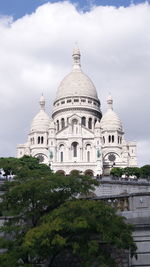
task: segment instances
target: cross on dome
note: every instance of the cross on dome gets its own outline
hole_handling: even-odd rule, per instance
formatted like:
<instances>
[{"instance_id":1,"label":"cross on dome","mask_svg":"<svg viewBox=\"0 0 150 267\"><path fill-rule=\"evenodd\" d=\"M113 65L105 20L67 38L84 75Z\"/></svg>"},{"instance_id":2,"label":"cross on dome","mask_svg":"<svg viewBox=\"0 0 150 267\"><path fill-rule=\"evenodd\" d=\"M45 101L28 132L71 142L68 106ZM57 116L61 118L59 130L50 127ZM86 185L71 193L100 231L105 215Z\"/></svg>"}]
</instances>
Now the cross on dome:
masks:
<instances>
[{"instance_id":1,"label":"cross on dome","mask_svg":"<svg viewBox=\"0 0 150 267\"><path fill-rule=\"evenodd\" d=\"M108 111L109 109L113 110L113 100L111 94L109 93L107 100L108 107Z\"/></svg>"},{"instance_id":2,"label":"cross on dome","mask_svg":"<svg viewBox=\"0 0 150 267\"><path fill-rule=\"evenodd\" d=\"M42 95L40 98L39 102L40 106L40 110L45 110L45 99L43 95L43 92Z\"/></svg>"},{"instance_id":3,"label":"cross on dome","mask_svg":"<svg viewBox=\"0 0 150 267\"><path fill-rule=\"evenodd\" d=\"M77 44L73 51L72 58L73 56L73 70L80 70L81 66L80 62L80 58L81 56L79 48L78 49Z\"/></svg>"},{"instance_id":4,"label":"cross on dome","mask_svg":"<svg viewBox=\"0 0 150 267\"><path fill-rule=\"evenodd\" d=\"M97 100L98 100L96 89L93 83L87 75L83 73L82 69L81 71L80 58L81 56L79 48L76 46L73 51L72 55L73 61L73 70L67 75L64 78L61 82L57 90L56 96L56 100L57 100L68 97L91 97Z\"/></svg>"}]
</instances>

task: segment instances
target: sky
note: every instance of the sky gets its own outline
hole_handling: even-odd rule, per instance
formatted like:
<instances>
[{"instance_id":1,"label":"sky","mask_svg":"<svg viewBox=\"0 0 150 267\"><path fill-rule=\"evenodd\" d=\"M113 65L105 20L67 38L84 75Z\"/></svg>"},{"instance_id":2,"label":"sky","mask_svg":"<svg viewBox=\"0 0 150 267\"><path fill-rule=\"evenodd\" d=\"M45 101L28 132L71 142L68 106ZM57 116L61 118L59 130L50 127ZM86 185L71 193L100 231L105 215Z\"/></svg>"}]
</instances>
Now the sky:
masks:
<instances>
[{"instance_id":1,"label":"sky","mask_svg":"<svg viewBox=\"0 0 150 267\"><path fill-rule=\"evenodd\" d=\"M138 162L140 166L150 163L150 125L149 121L150 111L149 105L150 93L150 84L149 80L150 66L150 3L141 1L119 1L115 0L89 1L72 1L68 2L60 1L28 0L0 0L0 156L16 156L16 145L27 141L27 136L33 118L39 110L39 98L43 92L46 99L46 111L50 115L52 111L52 105L59 85L64 76L70 72L72 67L72 51L77 41L81 54L81 62L83 71L91 78L95 85L100 99L102 112L106 112L106 101L109 91L114 99L114 109L122 121L125 133L126 140L133 141L137 141L138 147Z\"/></svg>"},{"instance_id":2,"label":"sky","mask_svg":"<svg viewBox=\"0 0 150 267\"><path fill-rule=\"evenodd\" d=\"M52 1L44 0L4 0L0 0L0 14L2 15L6 15L13 16L14 19L17 19L27 14L30 14L34 12L37 7L48 2L51 3L64 2L61 0L50 0ZM126 7L130 5L131 3L138 4L146 1L141 0L79 0L81 1L76 0L72 0L71 3L75 4L78 10L81 10L85 11L90 10L91 7L95 5L97 6L101 5L106 6L115 6L117 7L122 6Z\"/></svg>"}]
</instances>

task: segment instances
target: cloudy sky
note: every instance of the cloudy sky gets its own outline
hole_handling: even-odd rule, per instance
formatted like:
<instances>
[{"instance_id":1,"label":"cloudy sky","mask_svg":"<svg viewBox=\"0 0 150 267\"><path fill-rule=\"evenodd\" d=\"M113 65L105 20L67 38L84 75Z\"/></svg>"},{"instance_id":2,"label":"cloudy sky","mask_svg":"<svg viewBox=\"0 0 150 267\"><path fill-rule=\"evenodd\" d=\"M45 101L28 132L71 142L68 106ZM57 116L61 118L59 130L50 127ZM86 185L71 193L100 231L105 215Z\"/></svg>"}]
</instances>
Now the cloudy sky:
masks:
<instances>
[{"instance_id":1,"label":"cloudy sky","mask_svg":"<svg viewBox=\"0 0 150 267\"><path fill-rule=\"evenodd\" d=\"M138 159L139 165L150 163L150 123L149 121L150 111L150 1L144 2L139 0L130 2L123 0L72 1L68 2L60 1L30 0L6 0L0 2L0 156L16 156L16 148L17 144L26 142L32 119L38 111L39 107L38 102L42 92L47 100L46 105L47 112L51 114L53 101L55 96L58 85L65 75L71 70L72 64L71 54L74 47L75 42L77 42L82 54L82 68L87 75L92 79L97 89L101 104L103 114L106 110L106 99L109 91L114 99L114 108L122 120L127 140L137 141L138 145Z\"/></svg>"}]
</instances>

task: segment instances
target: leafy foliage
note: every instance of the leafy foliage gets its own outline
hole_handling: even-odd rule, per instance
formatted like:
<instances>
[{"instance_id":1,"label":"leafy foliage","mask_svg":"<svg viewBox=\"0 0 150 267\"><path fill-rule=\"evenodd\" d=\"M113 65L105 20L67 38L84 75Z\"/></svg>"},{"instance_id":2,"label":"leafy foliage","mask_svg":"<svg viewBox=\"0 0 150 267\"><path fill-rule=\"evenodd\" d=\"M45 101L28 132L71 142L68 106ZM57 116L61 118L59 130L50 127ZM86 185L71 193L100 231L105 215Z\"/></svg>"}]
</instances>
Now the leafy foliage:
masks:
<instances>
[{"instance_id":1,"label":"leafy foliage","mask_svg":"<svg viewBox=\"0 0 150 267\"><path fill-rule=\"evenodd\" d=\"M123 169L116 167L117 168L112 168L110 174L114 177L121 177L123 173Z\"/></svg>"},{"instance_id":2,"label":"leafy foliage","mask_svg":"<svg viewBox=\"0 0 150 267\"><path fill-rule=\"evenodd\" d=\"M122 177L120 176L125 175L127 177L134 176L138 178L141 176L141 169L143 168L134 167L130 167L122 168L114 167L116 168L112 168L110 174L114 177Z\"/></svg>"},{"instance_id":3,"label":"leafy foliage","mask_svg":"<svg viewBox=\"0 0 150 267\"><path fill-rule=\"evenodd\" d=\"M150 178L150 165L143 165L145 166L141 167L141 176L144 178Z\"/></svg>"},{"instance_id":4,"label":"leafy foliage","mask_svg":"<svg viewBox=\"0 0 150 267\"><path fill-rule=\"evenodd\" d=\"M104 203L90 200L74 200L61 205L59 209L55 210L50 214L44 217L40 226L30 230L26 235L24 245L30 254L30 257L33 259L39 255L41 260L49 257L49 255L58 255L63 250L67 249L80 258L80 262L81 266L90 266L95 260L100 264L107 264L107 266L115 266L115 260L110 256L111 254L112 248L116 248L131 249L131 253L134 255L136 247L133 243L133 240L131 236L131 226L125 223L123 217L118 216L112 208Z\"/></svg>"},{"instance_id":5,"label":"leafy foliage","mask_svg":"<svg viewBox=\"0 0 150 267\"><path fill-rule=\"evenodd\" d=\"M108 257L112 247L127 249L130 248L134 256L135 249L131 234L131 230L130 226L125 224L122 217L118 217L113 209L99 202L78 199L79 195L87 195L94 189L98 182L92 178L73 173L73 175L67 177L52 173L48 166L43 164L39 164L37 159L26 156L20 159L10 158L0 158L0 168L7 170L14 175L12 180L7 179L2 188L4 194L1 197L0 207L2 215L7 218L3 227L1 227L1 231L5 235L0 238L0 247L6 248L6 252L0 255L0 266L4 267L31 266L45 262L52 266L55 259L60 253L68 251L73 255L78 256L82 266L91 266L92 261L95 261L106 264L106 266L115 266L113 258Z\"/></svg>"}]
</instances>

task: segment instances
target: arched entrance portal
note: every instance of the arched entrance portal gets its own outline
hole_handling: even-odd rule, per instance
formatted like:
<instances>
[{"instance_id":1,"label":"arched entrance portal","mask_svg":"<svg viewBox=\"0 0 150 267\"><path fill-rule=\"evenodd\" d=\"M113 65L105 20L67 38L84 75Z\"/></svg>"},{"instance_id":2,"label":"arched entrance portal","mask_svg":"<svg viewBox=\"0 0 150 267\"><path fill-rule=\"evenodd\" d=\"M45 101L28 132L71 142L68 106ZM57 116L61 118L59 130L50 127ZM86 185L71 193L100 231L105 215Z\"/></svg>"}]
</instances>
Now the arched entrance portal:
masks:
<instances>
[{"instance_id":1,"label":"arched entrance portal","mask_svg":"<svg viewBox=\"0 0 150 267\"><path fill-rule=\"evenodd\" d=\"M56 174L62 175L65 176L65 172L62 170L58 170L57 172L56 170Z\"/></svg>"},{"instance_id":2,"label":"arched entrance portal","mask_svg":"<svg viewBox=\"0 0 150 267\"><path fill-rule=\"evenodd\" d=\"M92 176L91 177L93 176L93 171L91 170L86 170L84 174L88 176Z\"/></svg>"},{"instance_id":3,"label":"arched entrance portal","mask_svg":"<svg viewBox=\"0 0 150 267\"><path fill-rule=\"evenodd\" d=\"M79 175L80 171L75 169L71 171L70 174L70 175L77 176Z\"/></svg>"}]
</instances>

